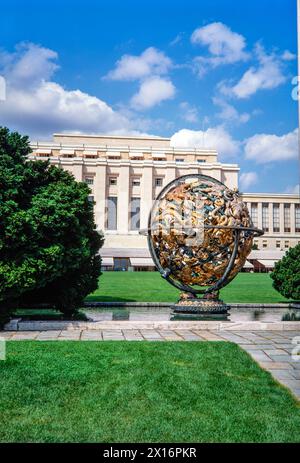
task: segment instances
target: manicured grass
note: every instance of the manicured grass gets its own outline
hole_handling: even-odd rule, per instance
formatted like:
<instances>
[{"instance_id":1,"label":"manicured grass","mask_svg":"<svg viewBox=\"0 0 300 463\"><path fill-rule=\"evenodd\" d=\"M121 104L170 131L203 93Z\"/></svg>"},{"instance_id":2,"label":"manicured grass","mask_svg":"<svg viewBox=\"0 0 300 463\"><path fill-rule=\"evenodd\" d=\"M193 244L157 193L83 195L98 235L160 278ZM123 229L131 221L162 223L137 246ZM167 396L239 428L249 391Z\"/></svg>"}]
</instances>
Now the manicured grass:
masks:
<instances>
[{"instance_id":1,"label":"manicured grass","mask_svg":"<svg viewBox=\"0 0 300 463\"><path fill-rule=\"evenodd\" d=\"M86 300L91 301L128 301L151 302L174 302L179 297L179 291L164 280L158 272L104 272L99 281L99 288L91 295ZM276 291L272 286L272 281L269 274L260 274L240 273L230 284L221 291L221 297L227 302L270 303L286 302L287 300Z\"/></svg>"},{"instance_id":2,"label":"manicured grass","mask_svg":"<svg viewBox=\"0 0 300 463\"><path fill-rule=\"evenodd\" d=\"M300 404L266 372L261 369L247 354L234 344L222 342L171 342L167 343L149 342L8 342L8 359L0 363L0 442L269 442L300 442Z\"/></svg>"}]
</instances>

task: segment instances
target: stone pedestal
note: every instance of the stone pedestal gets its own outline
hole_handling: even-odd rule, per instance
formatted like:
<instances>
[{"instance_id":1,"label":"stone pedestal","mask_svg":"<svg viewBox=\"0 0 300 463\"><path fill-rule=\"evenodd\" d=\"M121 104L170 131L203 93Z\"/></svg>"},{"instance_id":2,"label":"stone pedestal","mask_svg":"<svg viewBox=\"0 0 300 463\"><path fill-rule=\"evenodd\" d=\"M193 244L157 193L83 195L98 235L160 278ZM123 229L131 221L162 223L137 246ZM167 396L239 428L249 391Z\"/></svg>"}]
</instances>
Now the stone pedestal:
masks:
<instances>
[{"instance_id":1,"label":"stone pedestal","mask_svg":"<svg viewBox=\"0 0 300 463\"><path fill-rule=\"evenodd\" d=\"M172 307L174 313L199 314L227 314L230 307L221 300L219 298L218 292L216 293L210 293L205 295L201 298L197 298L194 294L190 293L182 293L179 301L175 304Z\"/></svg>"}]
</instances>

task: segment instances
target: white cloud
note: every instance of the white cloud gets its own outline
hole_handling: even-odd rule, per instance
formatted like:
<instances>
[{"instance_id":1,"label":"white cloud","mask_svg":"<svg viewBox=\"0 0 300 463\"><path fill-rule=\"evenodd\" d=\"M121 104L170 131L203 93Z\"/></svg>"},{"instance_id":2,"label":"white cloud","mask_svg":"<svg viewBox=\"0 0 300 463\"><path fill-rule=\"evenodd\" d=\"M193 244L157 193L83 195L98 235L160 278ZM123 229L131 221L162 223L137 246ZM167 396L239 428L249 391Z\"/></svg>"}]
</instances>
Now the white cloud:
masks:
<instances>
[{"instance_id":1,"label":"white cloud","mask_svg":"<svg viewBox=\"0 0 300 463\"><path fill-rule=\"evenodd\" d=\"M284 193L291 194L298 194L300 197L300 184L299 184L292 186L288 186L284 192Z\"/></svg>"},{"instance_id":2,"label":"white cloud","mask_svg":"<svg viewBox=\"0 0 300 463\"><path fill-rule=\"evenodd\" d=\"M238 83L232 86L231 86L222 81L219 85L219 88L222 93L229 96L233 96L240 99L244 99L248 98L260 90L269 90L277 87L286 81L286 77L283 73L282 62L280 58L273 54L267 55L263 48L258 44L256 47L256 53L259 64L257 67L252 66L246 71Z\"/></svg>"},{"instance_id":3,"label":"white cloud","mask_svg":"<svg viewBox=\"0 0 300 463\"><path fill-rule=\"evenodd\" d=\"M210 57L197 56L194 61L196 70L200 76L204 74L209 66L216 67L220 65L233 63L247 60L249 56L245 51L246 43L245 38L241 35L233 31L226 25L220 22L215 22L196 29L191 36L191 42L194 44L199 44L203 46L207 46L210 53Z\"/></svg>"},{"instance_id":4,"label":"white cloud","mask_svg":"<svg viewBox=\"0 0 300 463\"><path fill-rule=\"evenodd\" d=\"M187 102L183 102L179 105L182 112L181 118L190 123L194 123L198 122L198 112L197 108L191 105Z\"/></svg>"},{"instance_id":5,"label":"white cloud","mask_svg":"<svg viewBox=\"0 0 300 463\"><path fill-rule=\"evenodd\" d=\"M134 109L140 110L152 108L154 106L165 100L173 98L175 94L175 88L172 82L168 79L163 78L156 76L147 79L142 82L139 89L138 93L133 96L131 100L131 104Z\"/></svg>"},{"instance_id":6,"label":"white cloud","mask_svg":"<svg viewBox=\"0 0 300 463\"><path fill-rule=\"evenodd\" d=\"M173 66L171 59L163 52L153 47L148 47L140 56L128 55L123 55L119 61L117 61L115 69L109 72L105 77L105 79L124 81L139 80L139 90L131 99L130 104L132 108L139 111L149 109L165 100L172 98L175 94L175 87L168 77L164 77Z\"/></svg>"},{"instance_id":7,"label":"white cloud","mask_svg":"<svg viewBox=\"0 0 300 463\"><path fill-rule=\"evenodd\" d=\"M171 138L171 146L178 147L202 148L217 149L221 159L223 158L236 156L239 152L240 148L240 142L234 139L221 125L217 127L209 128L205 131L199 131L184 129L177 131Z\"/></svg>"},{"instance_id":8,"label":"white cloud","mask_svg":"<svg viewBox=\"0 0 300 463\"><path fill-rule=\"evenodd\" d=\"M33 138L46 138L56 131L71 131L97 133L134 133L133 122L119 112L113 110L110 106L100 99L79 90L67 90L57 83L50 79L57 68L55 61L58 56L55 52L33 44L23 44L14 54L0 55L0 73L4 75L7 84L6 101L0 103L0 112L1 124L28 134Z\"/></svg>"},{"instance_id":9,"label":"white cloud","mask_svg":"<svg viewBox=\"0 0 300 463\"><path fill-rule=\"evenodd\" d=\"M170 46L174 46L176 45L182 41L183 37L184 34L182 33L178 33L180 34L177 34L175 38L169 43Z\"/></svg>"},{"instance_id":10,"label":"white cloud","mask_svg":"<svg viewBox=\"0 0 300 463\"><path fill-rule=\"evenodd\" d=\"M220 112L216 115L225 122L230 122L245 123L249 121L250 117L251 117L249 113L239 113L236 108L221 98L214 97L213 99L213 103L218 106L220 107Z\"/></svg>"},{"instance_id":11,"label":"white cloud","mask_svg":"<svg viewBox=\"0 0 300 463\"><path fill-rule=\"evenodd\" d=\"M136 80L145 78L152 75L159 75L166 74L172 66L172 61L165 53L153 47L148 47L140 56L130 55L123 55L120 60L116 64L115 69L109 72L105 77L106 79L115 80Z\"/></svg>"},{"instance_id":12,"label":"white cloud","mask_svg":"<svg viewBox=\"0 0 300 463\"><path fill-rule=\"evenodd\" d=\"M246 159L250 159L255 161L260 164L277 161L284 161L297 158L298 154L298 129L281 136L273 134L257 134L246 140L244 150Z\"/></svg>"},{"instance_id":13,"label":"white cloud","mask_svg":"<svg viewBox=\"0 0 300 463\"><path fill-rule=\"evenodd\" d=\"M55 61L58 57L57 53L51 49L44 48L32 43L24 43L17 44L16 52L11 54L7 53L5 55L0 56L0 64L3 68L3 72L10 84L15 87L29 88L33 87L43 80L48 80L59 67Z\"/></svg>"},{"instance_id":14,"label":"white cloud","mask_svg":"<svg viewBox=\"0 0 300 463\"><path fill-rule=\"evenodd\" d=\"M292 61L296 59L297 58L296 54L294 54L288 50L285 50L281 56L282 60L287 61Z\"/></svg>"},{"instance_id":15,"label":"white cloud","mask_svg":"<svg viewBox=\"0 0 300 463\"><path fill-rule=\"evenodd\" d=\"M251 186L258 182L258 176L256 172L244 172L246 173L242 173L239 180L240 182L240 187L242 190L246 190Z\"/></svg>"}]
</instances>

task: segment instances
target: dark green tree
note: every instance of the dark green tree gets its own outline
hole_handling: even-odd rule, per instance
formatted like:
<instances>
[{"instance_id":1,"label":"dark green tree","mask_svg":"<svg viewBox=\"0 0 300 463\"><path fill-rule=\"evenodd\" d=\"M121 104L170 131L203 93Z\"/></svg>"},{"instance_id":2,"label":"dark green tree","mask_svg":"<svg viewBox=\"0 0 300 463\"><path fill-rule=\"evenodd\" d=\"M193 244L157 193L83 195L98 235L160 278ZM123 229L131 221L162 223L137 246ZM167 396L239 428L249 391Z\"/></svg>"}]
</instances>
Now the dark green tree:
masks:
<instances>
[{"instance_id":1,"label":"dark green tree","mask_svg":"<svg viewBox=\"0 0 300 463\"><path fill-rule=\"evenodd\" d=\"M280 261L276 263L274 270L271 274L271 278L273 279L273 287L278 291L285 297L296 301L300 301L300 243L294 247L289 249L285 255Z\"/></svg>"},{"instance_id":2,"label":"dark green tree","mask_svg":"<svg viewBox=\"0 0 300 463\"><path fill-rule=\"evenodd\" d=\"M93 214L93 206L88 197L90 191L86 184L76 181L71 174L44 161L29 161L27 157L31 151L28 138L0 127L0 310L3 319L3 313L12 307L33 301L50 303L56 308L70 315L78 308L87 294L96 289L100 273L101 261L98 252L103 243L103 235L96 232Z\"/></svg>"}]
</instances>

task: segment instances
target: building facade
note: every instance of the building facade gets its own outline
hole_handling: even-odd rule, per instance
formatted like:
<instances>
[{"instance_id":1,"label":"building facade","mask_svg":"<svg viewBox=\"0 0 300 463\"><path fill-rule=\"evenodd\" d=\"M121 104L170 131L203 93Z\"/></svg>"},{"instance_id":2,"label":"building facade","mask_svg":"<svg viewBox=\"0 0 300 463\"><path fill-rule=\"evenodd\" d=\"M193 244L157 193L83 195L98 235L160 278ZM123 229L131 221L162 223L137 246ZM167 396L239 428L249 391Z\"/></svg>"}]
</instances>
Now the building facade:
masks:
<instances>
[{"instance_id":1,"label":"building facade","mask_svg":"<svg viewBox=\"0 0 300 463\"><path fill-rule=\"evenodd\" d=\"M222 182L230 188L238 188L239 165L235 164L226 164L218 162L218 153L212 149L201 149L175 148L170 145L170 139L154 137L134 137L55 134L52 142L37 142L31 144L32 152L29 159L49 159L50 163L63 168L73 174L76 180L86 182L91 190L90 199L94 204L95 221L98 229L105 232L105 245L101 251L104 269L126 269L137 270L153 268L153 263L148 250L146 237L139 234L139 230L147 227L148 216L153 202L163 187L173 180L183 175L199 173L213 177ZM288 248L300 243L300 205L298 196L285 194L255 194L245 193L242 198L248 206L254 224L266 232L263 236L255 239L255 249L251 254L245 267L249 269L267 270L271 268L276 260L280 259Z\"/></svg>"}]
</instances>

